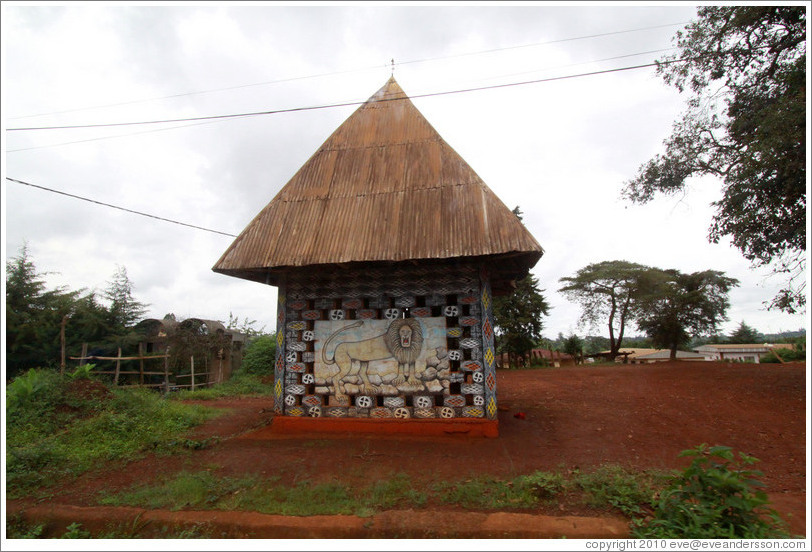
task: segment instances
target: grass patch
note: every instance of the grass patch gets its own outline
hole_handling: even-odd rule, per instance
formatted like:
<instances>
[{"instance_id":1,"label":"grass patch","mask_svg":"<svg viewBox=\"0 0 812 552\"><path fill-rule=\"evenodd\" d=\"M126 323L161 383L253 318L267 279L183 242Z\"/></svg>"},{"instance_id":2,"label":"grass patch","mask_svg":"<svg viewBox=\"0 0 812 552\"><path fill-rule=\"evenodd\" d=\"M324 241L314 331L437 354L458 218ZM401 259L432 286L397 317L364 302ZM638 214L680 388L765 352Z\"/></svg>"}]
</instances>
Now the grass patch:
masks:
<instances>
[{"instance_id":1,"label":"grass patch","mask_svg":"<svg viewBox=\"0 0 812 552\"><path fill-rule=\"evenodd\" d=\"M612 509L631 517L651 508L655 495L665 483L667 475L656 472L633 473L614 465L607 465L590 472L583 473L576 471L565 476L560 473L539 471L507 481L485 476L458 482L440 482L434 489L441 502L475 510L533 509L540 505L554 503L564 494L579 495L583 503L591 507Z\"/></svg>"},{"instance_id":2,"label":"grass patch","mask_svg":"<svg viewBox=\"0 0 812 552\"><path fill-rule=\"evenodd\" d=\"M24 496L39 488L51 486L77 476L106 462L134 460L149 450L169 454L201 444L182 439L183 433L218 413L213 409L167 401L157 393L144 389L108 389L96 380L81 380L81 392L76 392L76 381L42 369L37 377L44 382L31 394L7 406L7 492L10 499Z\"/></svg>"},{"instance_id":3,"label":"grass patch","mask_svg":"<svg viewBox=\"0 0 812 552\"><path fill-rule=\"evenodd\" d=\"M558 473L540 471L507 480L484 476L456 482L439 482L427 490L417 490L407 474L400 473L362 488L352 488L340 482L315 483L303 481L291 486L280 485L278 477L262 479L254 475L235 478L218 476L209 471L182 472L155 485L138 485L127 491L102 497L100 502L106 505L142 507L156 509L205 509L255 511L263 513L300 516L330 514L351 514L367 516L379 511L404 507L422 508L431 500L472 510L534 510L540 505L554 503L565 494L578 495L586 505L618 511L630 517L650 508L664 475L649 473L632 473L615 466L606 466L589 473L572 472L568 476Z\"/></svg>"},{"instance_id":4,"label":"grass patch","mask_svg":"<svg viewBox=\"0 0 812 552\"><path fill-rule=\"evenodd\" d=\"M139 485L128 491L111 495L103 495L100 504L119 506L136 506L154 509L200 509L254 511L262 513L299 516L337 514L353 514L366 517L377 511L399 507L423 507L426 503L427 495L414 489L408 476L404 474L396 474L391 478L360 489L354 489L337 481L315 484L309 481L300 482L293 486L280 485L276 477L265 479L252 475L236 478L216 476L210 472L182 472L156 485Z\"/></svg>"},{"instance_id":5,"label":"grass patch","mask_svg":"<svg viewBox=\"0 0 812 552\"><path fill-rule=\"evenodd\" d=\"M649 471L638 473L634 473L616 465L604 465L589 473L578 473L573 477L571 484L576 486L586 493L586 504L595 507L609 506L618 510L626 516L635 517L650 509L655 498L668 481L669 475L662 472Z\"/></svg>"},{"instance_id":6,"label":"grass patch","mask_svg":"<svg viewBox=\"0 0 812 552\"><path fill-rule=\"evenodd\" d=\"M224 382L212 386L202 387L193 391L186 389L171 394L170 397L175 400L212 400L227 397L265 395L273 395L273 389L272 383L264 383L261 375L252 374L243 372L238 372L230 379Z\"/></svg>"}]
</instances>

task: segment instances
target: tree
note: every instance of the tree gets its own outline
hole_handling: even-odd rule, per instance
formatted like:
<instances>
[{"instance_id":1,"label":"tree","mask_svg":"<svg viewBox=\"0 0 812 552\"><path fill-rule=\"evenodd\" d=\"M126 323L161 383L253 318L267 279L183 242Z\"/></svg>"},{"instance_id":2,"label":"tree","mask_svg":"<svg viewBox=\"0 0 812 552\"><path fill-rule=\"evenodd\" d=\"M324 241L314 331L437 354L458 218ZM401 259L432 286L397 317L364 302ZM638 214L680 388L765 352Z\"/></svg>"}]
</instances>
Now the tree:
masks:
<instances>
[{"instance_id":1,"label":"tree","mask_svg":"<svg viewBox=\"0 0 812 552\"><path fill-rule=\"evenodd\" d=\"M658 193L672 194L684 191L688 177L710 175L723 179L723 197L712 204L717 208L708 235L712 244L727 236L754 266L770 266L775 274L784 274L785 284L768 306L792 313L805 307L806 143L806 15L804 6L707 6L698 8L698 19L674 37L679 51L658 63L658 73L681 92L691 91L688 108L665 143L665 152L642 166L637 176L626 184L623 195L632 202L646 203Z\"/></svg>"},{"instance_id":2,"label":"tree","mask_svg":"<svg viewBox=\"0 0 812 552\"><path fill-rule=\"evenodd\" d=\"M126 267L118 266L103 295L110 303L110 325L115 333L123 334L126 330L134 325L146 312L147 305L136 300L133 295L133 285L128 276Z\"/></svg>"},{"instance_id":3,"label":"tree","mask_svg":"<svg viewBox=\"0 0 812 552\"><path fill-rule=\"evenodd\" d=\"M562 352L573 356L574 360L579 363L583 361L584 341L574 333L572 333L567 337L563 339L562 346Z\"/></svg>"},{"instance_id":4,"label":"tree","mask_svg":"<svg viewBox=\"0 0 812 552\"><path fill-rule=\"evenodd\" d=\"M730 336L727 342L734 344L748 344L757 343L760 338L758 331L747 325L743 320L739 326Z\"/></svg>"},{"instance_id":5,"label":"tree","mask_svg":"<svg viewBox=\"0 0 812 552\"><path fill-rule=\"evenodd\" d=\"M674 361L678 349L690 342L692 335L711 334L717 331L718 324L725 320L726 311L729 307L728 293L731 288L738 285L738 280L724 276L722 272L709 270L687 274L671 269L652 272L652 284L647 294L638 301L635 307L638 327L650 337L655 346L670 349L670 358Z\"/></svg>"},{"instance_id":6,"label":"tree","mask_svg":"<svg viewBox=\"0 0 812 552\"><path fill-rule=\"evenodd\" d=\"M34 367L54 365L60 360L60 324L64 316L69 315L78 294L60 286L49 291L46 287L44 277L47 273L38 272L26 244L21 249L19 255L6 263L6 362L7 370L6 377L10 379L25 370Z\"/></svg>"},{"instance_id":7,"label":"tree","mask_svg":"<svg viewBox=\"0 0 812 552\"><path fill-rule=\"evenodd\" d=\"M616 260L591 264L577 271L574 276L561 278L559 282L567 284L558 290L569 300L581 304L582 312L579 324L594 327L603 320L608 319L610 350L610 358L614 359L620 350L625 329L628 323L632 321L636 302L644 292L648 281L646 275L651 269L646 266L622 260Z\"/></svg>"},{"instance_id":8,"label":"tree","mask_svg":"<svg viewBox=\"0 0 812 552\"><path fill-rule=\"evenodd\" d=\"M542 317L549 314L549 306L538 287L538 281L531 273L517 283L516 288L511 295L500 297L495 297L493 301L493 310L495 335L498 353L508 353L509 359L527 355L540 339L543 326Z\"/></svg>"}]
</instances>

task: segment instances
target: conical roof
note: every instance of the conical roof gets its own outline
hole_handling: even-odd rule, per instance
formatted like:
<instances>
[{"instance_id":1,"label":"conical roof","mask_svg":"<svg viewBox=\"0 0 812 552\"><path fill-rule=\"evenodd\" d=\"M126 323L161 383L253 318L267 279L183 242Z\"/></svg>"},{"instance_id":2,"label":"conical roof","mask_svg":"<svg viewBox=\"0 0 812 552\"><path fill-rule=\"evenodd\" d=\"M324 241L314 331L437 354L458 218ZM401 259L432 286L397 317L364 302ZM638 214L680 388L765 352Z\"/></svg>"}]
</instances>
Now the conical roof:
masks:
<instances>
[{"instance_id":1,"label":"conical roof","mask_svg":"<svg viewBox=\"0 0 812 552\"><path fill-rule=\"evenodd\" d=\"M542 257L543 249L518 219L485 184L472 168L448 145L411 102L393 77L365 103L358 108L323 144L233 242L212 269L216 272L276 285L286 270L317 265L379 262L434 261L464 257L500 257L511 270L504 277L521 278Z\"/></svg>"}]
</instances>

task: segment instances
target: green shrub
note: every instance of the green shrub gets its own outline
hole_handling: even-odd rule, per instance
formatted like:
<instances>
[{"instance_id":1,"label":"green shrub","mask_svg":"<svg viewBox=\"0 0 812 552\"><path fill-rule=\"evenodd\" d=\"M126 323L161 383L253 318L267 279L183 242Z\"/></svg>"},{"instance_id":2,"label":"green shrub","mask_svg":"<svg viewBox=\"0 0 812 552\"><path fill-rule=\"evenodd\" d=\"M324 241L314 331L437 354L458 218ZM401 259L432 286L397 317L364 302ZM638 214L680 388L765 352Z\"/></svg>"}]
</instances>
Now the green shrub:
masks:
<instances>
[{"instance_id":1,"label":"green shrub","mask_svg":"<svg viewBox=\"0 0 812 552\"><path fill-rule=\"evenodd\" d=\"M253 374L261 376L273 374L274 370L275 360L277 345L275 334L261 336L253 340L246 348L243 358L240 370L248 374Z\"/></svg>"},{"instance_id":2,"label":"green shrub","mask_svg":"<svg viewBox=\"0 0 812 552\"><path fill-rule=\"evenodd\" d=\"M34 368L15 378L8 384L6 393L7 399L7 410L10 417L15 415L20 409L27 408L43 411L53 407L54 402L58 402L61 397L61 376L53 370L42 368Z\"/></svg>"},{"instance_id":3,"label":"green shrub","mask_svg":"<svg viewBox=\"0 0 812 552\"><path fill-rule=\"evenodd\" d=\"M672 481L671 485L664 490L655 506L653 520L635 523L633 533L636 538L788 538L783 523L775 511L767 506L768 501L765 492L753 488L762 485L757 479L762 473L749 468L757 459L740 453L737 461L731 448L722 446L709 447L704 443L697 448L683 451L680 456L693 457L691 464Z\"/></svg>"},{"instance_id":4,"label":"green shrub","mask_svg":"<svg viewBox=\"0 0 812 552\"><path fill-rule=\"evenodd\" d=\"M759 359L760 363L779 363L782 361L787 362L802 361L806 359L806 353L803 345L798 343L794 343L792 349L783 348L778 350L778 354L772 350ZM780 359L776 355L780 355Z\"/></svg>"},{"instance_id":5,"label":"green shrub","mask_svg":"<svg viewBox=\"0 0 812 552\"><path fill-rule=\"evenodd\" d=\"M91 379L94 370L96 366L95 364L89 363L77 367L76 370L69 375L70 378L75 380L80 379Z\"/></svg>"}]
</instances>

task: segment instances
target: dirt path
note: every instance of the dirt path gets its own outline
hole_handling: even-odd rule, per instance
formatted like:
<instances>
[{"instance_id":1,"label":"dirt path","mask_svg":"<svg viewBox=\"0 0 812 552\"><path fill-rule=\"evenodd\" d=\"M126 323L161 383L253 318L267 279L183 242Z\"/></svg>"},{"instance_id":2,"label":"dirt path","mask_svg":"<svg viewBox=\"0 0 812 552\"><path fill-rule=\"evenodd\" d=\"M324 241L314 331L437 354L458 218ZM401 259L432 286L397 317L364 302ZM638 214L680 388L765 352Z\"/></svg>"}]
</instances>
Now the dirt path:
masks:
<instances>
[{"instance_id":1,"label":"dirt path","mask_svg":"<svg viewBox=\"0 0 812 552\"><path fill-rule=\"evenodd\" d=\"M262 397L209 401L205 404L230 411L197 429L191 438L221 437L219 443L209 448L171 457L153 457L84 477L55 492L53 502L83 506L94 506L100 490L112 491L182 470L208 469L223 475L259 474L280 476L283 482L337 480L350 484L364 484L405 471L417 485L461 479L483 474L506 478L539 470L591 469L610 462L634 469L670 469L685 465L678 452L702 443L725 445L759 458L764 482L774 506L790 523L793 534L805 534L806 441L805 364L763 365L693 362L678 362L649 365L620 365L608 367L574 367L539 370L503 371L498 375L500 437L493 439L460 437L370 437L346 435L315 435L254 439L251 432L272 422L271 401ZM589 515L582 506L562 504L558 512L538 511L563 515Z\"/></svg>"}]
</instances>

